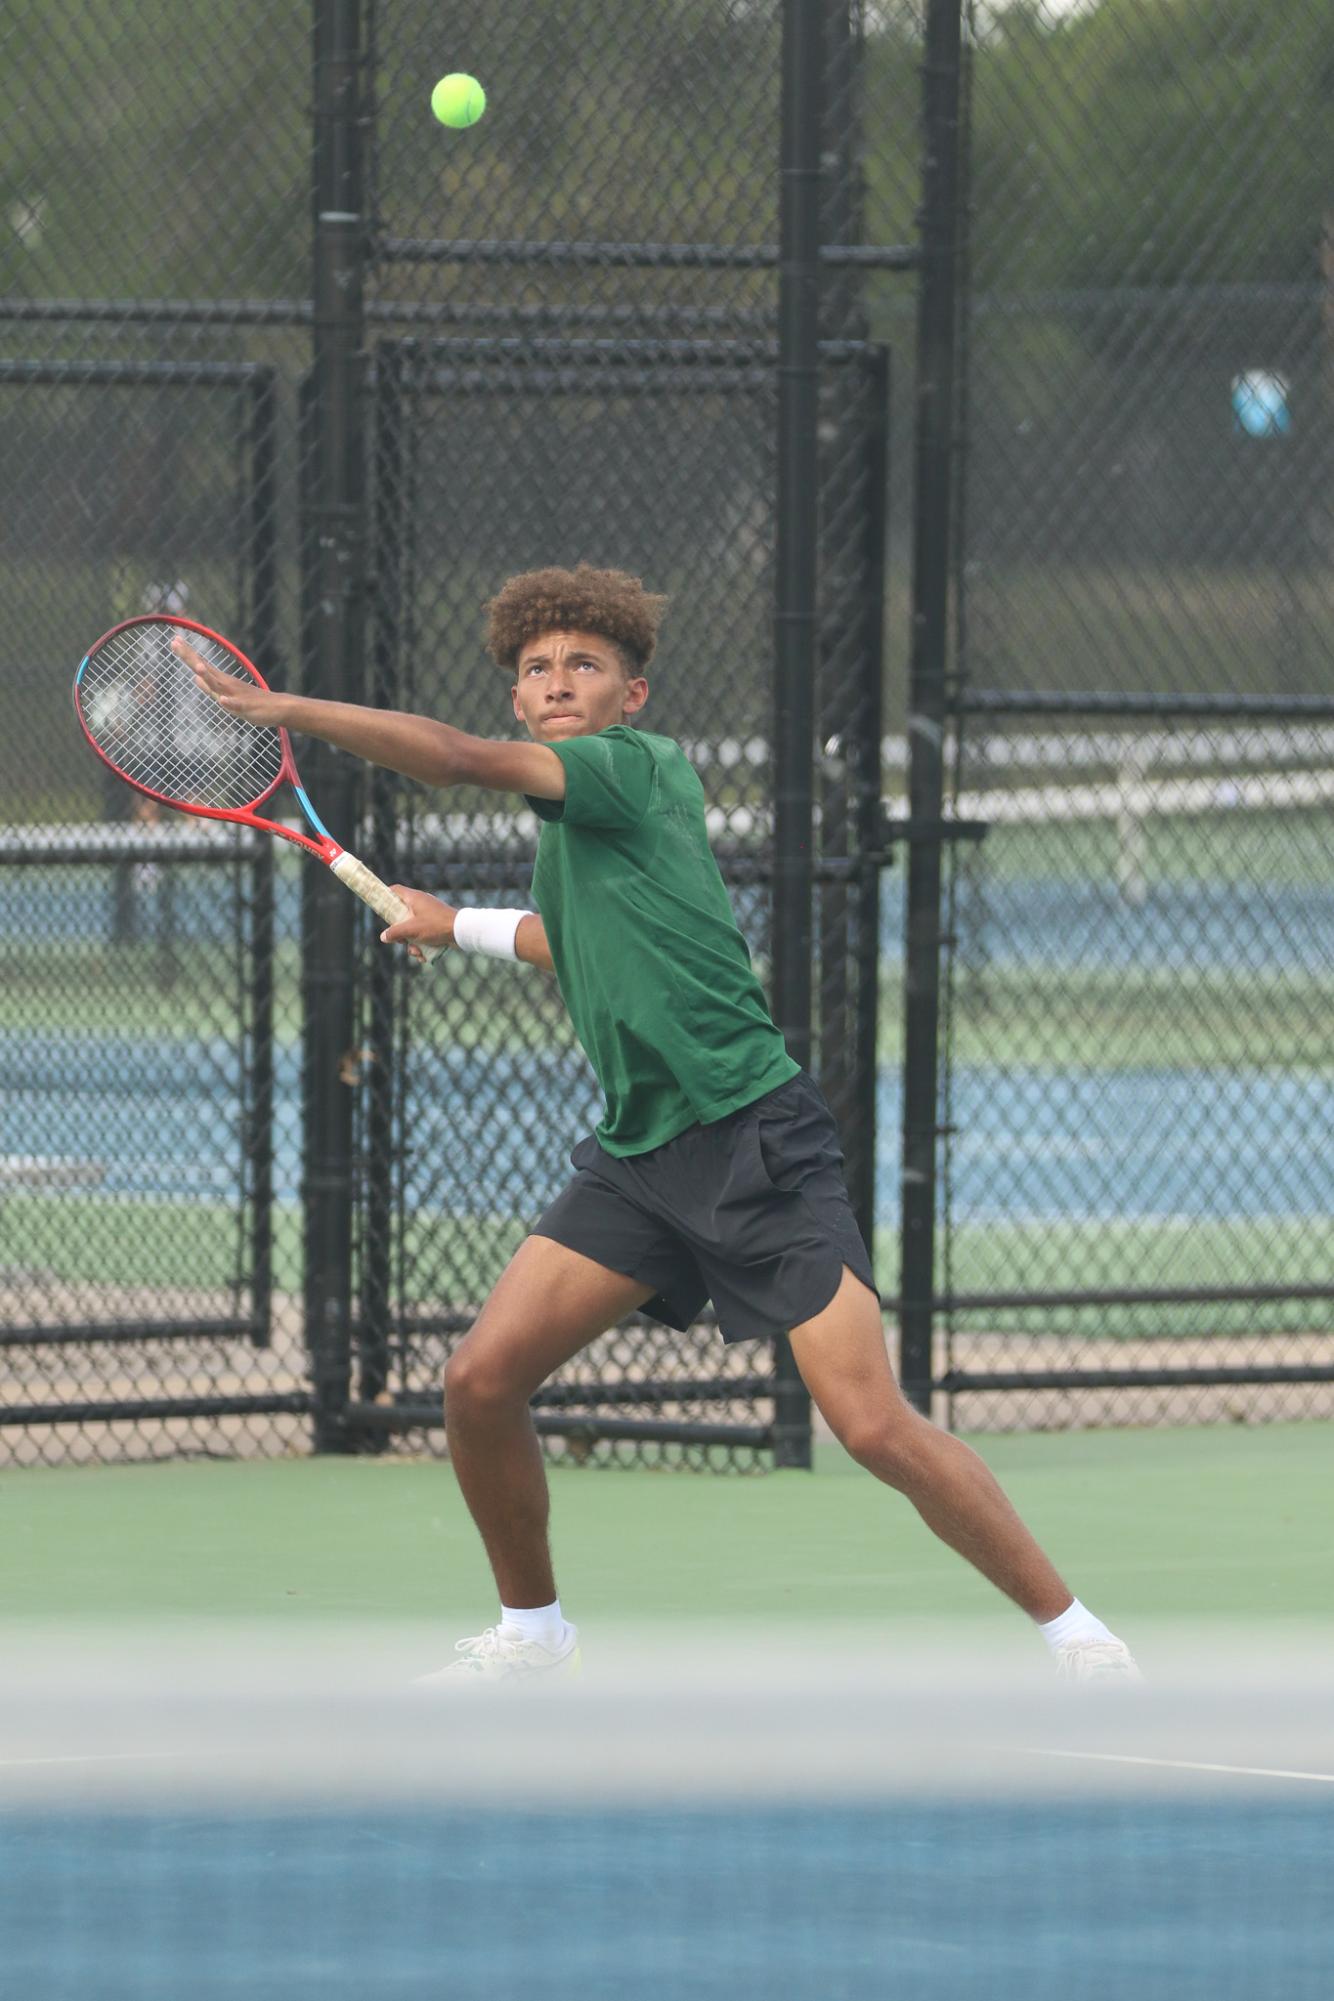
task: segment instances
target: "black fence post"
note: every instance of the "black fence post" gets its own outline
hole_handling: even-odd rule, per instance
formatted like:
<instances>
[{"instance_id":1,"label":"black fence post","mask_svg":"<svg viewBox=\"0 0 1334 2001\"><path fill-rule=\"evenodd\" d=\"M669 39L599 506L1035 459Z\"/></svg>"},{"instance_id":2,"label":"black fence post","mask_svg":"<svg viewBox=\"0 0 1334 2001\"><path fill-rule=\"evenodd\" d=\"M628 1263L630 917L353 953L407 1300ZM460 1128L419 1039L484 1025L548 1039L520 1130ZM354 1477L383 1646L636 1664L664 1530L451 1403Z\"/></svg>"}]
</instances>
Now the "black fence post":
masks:
<instances>
[{"instance_id":1,"label":"black fence post","mask_svg":"<svg viewBox=\"0 0 1334 2001\"><path fill-rule=\"evenodd\" d=\"M361 1193L361 1254L356 1341L358 1404L375 1403L388 1383L394 1249L406 1199L394 1146L397 1082L395 1068L404 976L402 954L376 949L368 966L364 1030L365 1063L363 1098L365 1176ZM371 441L372 625L368 662L371 701L389 708L402 707L403 585L405 522L404 459L405 355L400 342L381 340L374 352ZM376 770L370 775L367 855L371 865L385 880L393 880L399 866L397 824L403 784L390 773ZM369 1437L362 1448L383 1447L385 1438Z\"/></svg>"},{"instance_id":2,"label":"black fence post","mask_svg":"<svg viewBox=\"0 0 1334 2001\"><path fill-rule=\"evenodd\" d=\"M821 135L824 82L822 0L784 0L782 86L775 649L773 995L776 1016L793 1058L807 1068L811 1060L813 901L812 889L813 755L817 645L819 451L818 446ZM775 1354L775 1461L778 1466L809 1466L811 1457L810 1405L785 1337L779 1337Z\"/></svg>"},{"instance_id":3,"label":"black fence post","mask_svg":"<svg viewBox=\"0 0 1334 2001\"><path fill-rule=\"evenodd\" d=\"M861 868L854 884L852 958L855 986L852 1009L854 1045L850 1063L852 1101L858 1108L848 1182L858 1223L874 1257L879 1074L878 1051L882 869L865 858L883 843L881 746L884 729L884 634L890 462L891 356L886 346L871 349L864 438L866 506L863 522L861 609L864 625L861 681L848 760L853 853Z\"/></svg>"},{"instance_id":4,"label":"black fence post","mask_svg":"<svg viewBox=\"0 0 1334 2001\"><path fill-rule=\"evenodd\" d=\"M251 1287L255 1345L267 1346L271 1338L273 1255L275 1048L274 995L275 963L275 842L263 840L246 866L252 899L250 925L251 985L249 1000L251 1048L246 1146L250 1177L252 1278ZM278 594L277 387L273 370L258 370L248 382L249 502L248 536L250 600L247 639L252 657L266 674L276 667Z\"/></svg>"},{"instance_id":5,"label":"black fence post","mask_svg":"<svg viewBox=\"0 0 1334 2001\"><path fill-rule=\"evenodd\" d=\"M816 733L819 861L847 861L855 842L856 736L861 726L864 548L850 525L862 486L868 380L862 356L827 361L822 354L819 427L820 445L819 644ZM861 242L862 198L860 111L862 51L860 11L846 0L825 0L821 215L821 329L830 345L866 341L865 274L853 263L826 265L823 252L831 246L850 247ZM857 1001L855 970L856 891L851 878L820 869L816 895L817 1057L819 1082L838 1119L853 1202L866 1155L866 1104L856 1091Z\"/></svg>"},{"instance_id":6,"label":"black fence post","mask_svg":"<svg viewBox=\"0 0 1334 2001\"><path fill-rule=\"evenodd\" d=\"M912 625L907 733L909 817L921 827L941 825L944 793L954 432L961 43L961 0L929 0L923 76L923 186L916 392ZM922 839L908 843L906 920L901 1197L901 1376L905 1394L918 1409L929 1412L933 1377L934 1266L943 841Z\"/></svg>"},{"instance_id":7,"label":"black fence post","mask_svg":"<svg viewBox=\"0 0 1334 2001\"><path fill-rule=\"evenodd\" d=\"M363 208L360 0L316 0L314 15L315 150L314 249L313 686L309 692L337 701L362 698L365 577L363 475L363 286L367 225ZM303 988L305 1014L307 1103L304 1191L306 1328L315 1394L314 1440L317 1451L346 1450L343 1418L349 1396L352 1281L354 1070L356 981L354 954L362 927L358 905L327 870L310 869L303 878L307 907ZM303 756L311 788L329 822L351 838L356 826L360 776L353 761L324 751Z\"/></svg>"}]
</instances>

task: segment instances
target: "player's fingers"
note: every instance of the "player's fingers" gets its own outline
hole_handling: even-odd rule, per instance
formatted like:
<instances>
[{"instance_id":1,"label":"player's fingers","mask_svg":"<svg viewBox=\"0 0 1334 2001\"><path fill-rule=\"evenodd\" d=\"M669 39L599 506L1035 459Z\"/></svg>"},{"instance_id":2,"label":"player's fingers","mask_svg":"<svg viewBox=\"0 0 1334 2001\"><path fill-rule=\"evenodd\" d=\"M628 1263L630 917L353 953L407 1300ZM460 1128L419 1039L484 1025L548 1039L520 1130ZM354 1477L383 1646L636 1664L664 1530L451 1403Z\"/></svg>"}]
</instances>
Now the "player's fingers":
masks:
<instances>
[{"instance_id":1,"label":"player's fingers","mask_svg":"<svg viewBox=\"0 0 1334 2001\"><path fill-rule=\"evenodd\" d=\"M229 678L217 674L216 670L204 658L182 635L175 635L171 641L172 649L198 678Z\"/></svg>"},{"instance_id":2,"label":"player's fingers","mask_svg":"<svg viewBox=\"0 0 1334 2001\"><path fill-rule=\"evenodd\" d=\"M196 686L227 712L245 720L260 722L268 719L264 714L265 692L237 683L234 678L202 663L194 676Z\"/></svg>"},{"instance_id":3,"label":"player's fingers","mask_svg":"<svg viewBox=\"0 0 1334 2001\"><path fill-rule=\"evenodd\" d=\"M227 711L245 717L256 691L238 685L234 677L224 672L208 661L180 634L172 639L172 647L193 675L197 687L216 701Z\"/></svg>"},{"instance_id":4,"label":"player's fingers","mask_svg":"<svg viewBox=\"0 0 1334 2001\"><path fill-rule=\"evenodd\" d=\"M230 706L225 697L236 692L236 684L233 677L223 673L208 662L193 648L178 638L172 642L173 648L190 672L201 691Z\"/></svg>"},{"instance_id":5,"label":"player's fingers","mask_svg":"<svg viewBox=\"0 0 1334 2001\"><path fill-rule=\"evenodd\" d=\"M393 927L381 933L381 942L392 944L399 942L404 942L410 957L421 962L424 958L424 954L421 948L409 938L396 936L395 933L398 927Z\"/></svg>"},{"instance_id":6,"label":"player's fingers","mask_svg":"<svg viewBox=\"0 0 1334 2001\"><path fill-rule=\"evenodd\" d=\"M443 897L400 883L389 885L394 893L410 908L435 921L443 915L453 915L453 909Z\"/></svg>"}]
</instances>

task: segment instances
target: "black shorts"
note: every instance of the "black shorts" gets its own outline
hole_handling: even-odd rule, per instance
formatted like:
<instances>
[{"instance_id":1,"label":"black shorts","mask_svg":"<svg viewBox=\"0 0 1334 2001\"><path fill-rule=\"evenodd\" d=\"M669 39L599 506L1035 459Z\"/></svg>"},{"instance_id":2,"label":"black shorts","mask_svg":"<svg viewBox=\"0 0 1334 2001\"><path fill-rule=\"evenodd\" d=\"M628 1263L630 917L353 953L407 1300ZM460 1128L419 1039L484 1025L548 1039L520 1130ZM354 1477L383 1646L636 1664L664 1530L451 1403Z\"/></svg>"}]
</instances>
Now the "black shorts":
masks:
<instances>
[{"instance_id":1,"label":"black shorts","mask_svg":"<svg viewBox=\"0 0 1334 2001\"><path fill-rule=\"evenodd\" d=\"M678 1137L643 1154L622 1158L607 1154L593 1136L581 1140L570 1157L576 1176L538 1219L534 1232L655 1289L643 1312L679 1330L690 1326L711 1297L724 1342L772 1336L808 1321L831 1303L846 1265L874 1291L872 1264L851 1208L843 1176L843 1157L833 1117L815 1082L805 1072L720 1121L690 1127Z\"/></svg>"}]
</instances>

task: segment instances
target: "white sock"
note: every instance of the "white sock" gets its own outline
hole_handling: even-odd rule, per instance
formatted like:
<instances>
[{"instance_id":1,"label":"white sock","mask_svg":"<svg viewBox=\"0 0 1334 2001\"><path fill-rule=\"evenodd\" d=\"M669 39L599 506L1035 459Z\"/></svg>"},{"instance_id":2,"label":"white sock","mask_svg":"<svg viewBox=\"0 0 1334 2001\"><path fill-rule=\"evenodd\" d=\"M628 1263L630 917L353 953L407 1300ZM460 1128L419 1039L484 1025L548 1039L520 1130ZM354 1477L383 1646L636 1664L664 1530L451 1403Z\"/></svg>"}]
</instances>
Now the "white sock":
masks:
<instances>
[{"instance_id":1,"label":"white sock","mask_svg":"<svg viewBox=\"0 0 1334 2001\"><path fill-rule=\"evenodd\" d=\"M1040 1632L1053 1652L1073 1641L1114 1638L1109 1629L1076 1598L1071 1603L1066 1611L1053 1620L1039 1625Z\"/></svg>"},{"instance_id":2,"label":"white sock","mask_svg":"<svg viewBox=\"0 0 1334 2001\"><path fill-rule=\"evenodd\" d=\"M518 1609L501 1606L501 1626L513 1636L528 1641L535 1641L553 1651L564 1645L567 1629L558 1598L548 1606Z\"/></svg>"}]
</instances>

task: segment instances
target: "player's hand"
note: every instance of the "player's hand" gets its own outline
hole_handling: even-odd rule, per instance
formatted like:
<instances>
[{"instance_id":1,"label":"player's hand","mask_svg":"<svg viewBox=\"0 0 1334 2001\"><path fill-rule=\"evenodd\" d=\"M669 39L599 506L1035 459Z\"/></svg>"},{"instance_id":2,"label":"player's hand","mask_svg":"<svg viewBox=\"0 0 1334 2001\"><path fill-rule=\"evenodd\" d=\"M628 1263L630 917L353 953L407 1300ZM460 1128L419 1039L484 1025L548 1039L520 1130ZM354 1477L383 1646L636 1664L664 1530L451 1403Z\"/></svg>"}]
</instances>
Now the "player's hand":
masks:
<instances>
[{"instance_id":1,"label":"player's hand","mask_svg":"<svg viewBox=\"0 0 1334 2001\"><path fill-rule=\"evenodd\" d=\"M419 946L424 945L440 948L453 944L456 910L425 891L394 883L393 890L410 909L410 916L394 923L380 933L381 941L388 944L404 943L413 957L420 960L422 956Z\"/></svg>"},{"instance_id":2,"label":"player's hand","mask_svg":"<svg viewBox=\"0 0 1334 2001\"><path fill-rule=\"evenodd\" d=\"M178 633L171 640L172 649L190 670L198 688L228 712L250 723L278 727L285 722L286 697L225 672L212 665L184 636Z\"/></svg>"}]
</instances>

